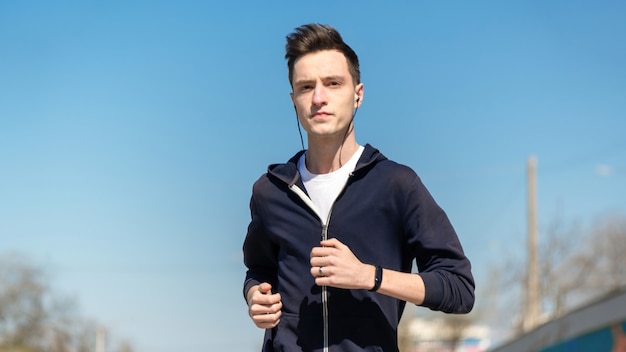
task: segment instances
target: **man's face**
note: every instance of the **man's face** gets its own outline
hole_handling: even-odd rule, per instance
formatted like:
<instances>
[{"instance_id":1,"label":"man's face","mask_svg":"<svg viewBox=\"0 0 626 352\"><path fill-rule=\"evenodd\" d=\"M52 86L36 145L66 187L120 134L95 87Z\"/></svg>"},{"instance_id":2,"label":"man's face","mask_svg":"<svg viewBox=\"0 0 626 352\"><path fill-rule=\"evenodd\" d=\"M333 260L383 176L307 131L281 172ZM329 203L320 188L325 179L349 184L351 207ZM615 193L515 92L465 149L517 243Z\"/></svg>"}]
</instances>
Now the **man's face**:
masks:
<instances>
[{"instance_id":1,"label":"man's face","mask_svg":"<svg viewBox=\"0 0 626 352\"><path fill-rule=\"evenodd\" d=\"M363 84L355 85L349 71L347 61L344 55L338 51L332 50L326 50L304 55L295 61L293 71L293 91L290 95L295 106L300 122L311 138L343 138L352 117L354 109L361 103L356 101L363 93Z\"/></svg>"}]
</instances>

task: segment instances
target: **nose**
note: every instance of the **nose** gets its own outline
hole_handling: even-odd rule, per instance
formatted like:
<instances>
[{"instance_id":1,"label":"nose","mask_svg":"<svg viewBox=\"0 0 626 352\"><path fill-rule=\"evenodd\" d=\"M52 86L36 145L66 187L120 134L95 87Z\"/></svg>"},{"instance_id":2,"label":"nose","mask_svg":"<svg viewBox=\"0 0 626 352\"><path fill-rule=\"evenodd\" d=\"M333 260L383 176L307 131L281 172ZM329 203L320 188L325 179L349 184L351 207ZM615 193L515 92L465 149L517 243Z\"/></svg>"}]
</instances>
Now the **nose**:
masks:
<instances>
[{"instance_id":1,"label":"nose","mask_svg":"<svg viewBox=\"0 0 626 352\"><path fill-rule=\"evenodd\" d=\"M324 86L321 84L317 84L313 92L312 102L313 104L318 106L325 105L327 102L327 95Z\"/></svg>"}]
</instances>

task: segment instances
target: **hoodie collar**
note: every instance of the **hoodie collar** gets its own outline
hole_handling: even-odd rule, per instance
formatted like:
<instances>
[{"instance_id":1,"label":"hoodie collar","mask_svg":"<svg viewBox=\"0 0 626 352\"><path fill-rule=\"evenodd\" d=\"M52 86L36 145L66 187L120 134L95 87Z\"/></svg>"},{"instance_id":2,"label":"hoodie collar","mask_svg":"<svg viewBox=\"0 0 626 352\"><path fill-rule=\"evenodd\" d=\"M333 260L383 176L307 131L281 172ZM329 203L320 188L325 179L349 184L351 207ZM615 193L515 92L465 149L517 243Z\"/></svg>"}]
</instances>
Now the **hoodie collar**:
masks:
<instances>
[{"instance_id":1,"label":"hoodie collar","mask_svg":"<svg viewBox=\"0 0 626 352\"><path fill-rule=\"evenodd\" d=\"M297 153L285 163L273 164L268 167L268 173L281 180L290 186L292 186L300 180L300 175L297 168L298 161L305 151L306 150L302 150ZM369 144L366 144L363 152L357 163L357 164L353 173L357 173L362 172L362 170L368 169L370 165L374 165L376 163L387 159L380 151Z\"/></svg>"}]
</instances>

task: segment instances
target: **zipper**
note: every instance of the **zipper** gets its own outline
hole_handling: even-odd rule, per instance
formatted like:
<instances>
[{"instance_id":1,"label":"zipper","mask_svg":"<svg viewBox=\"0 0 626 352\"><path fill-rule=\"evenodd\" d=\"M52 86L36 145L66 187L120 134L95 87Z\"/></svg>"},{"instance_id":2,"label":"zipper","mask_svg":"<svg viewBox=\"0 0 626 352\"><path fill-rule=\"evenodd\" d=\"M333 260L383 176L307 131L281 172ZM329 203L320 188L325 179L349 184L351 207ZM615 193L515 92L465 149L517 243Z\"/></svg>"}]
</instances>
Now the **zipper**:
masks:
<instances>
[{"instance_id":1,"label":"zipper","mask_svg":"<svg viewBox=\"0 0 626 352\"><path fill-rule=\"evenodd\" d=\"M321 286L321 293L323 316L323 352L329 352L329 334L328 311L328 295L327 286ZM332 211L332 205L327 220L326 224L323 225L321 237L323 241L328 239L328 225L330 218L330 214Z\"/></svg>"},{"instance_id":2,"label":"zipper","mask_svg":"<svg viewBox=\"0 0 626 352\"><path fill-rule=\"evenodd\" d=\"M321 289L322 311L323 315L323 352L329 352L329 328L328 305L328 293L327 286L322 286ZM318 211L316 206L303 190L294 184L289 185L289 189L299 196L309 208L313 210L321 221L322 218ZM328 240L328 225L330 222L332 212L336 198L331 205L327 218L326 223L322 223L322 227L321 240ZM351 177L353 177L354 173L350 172L344 185L338 194L337 198L343 193Z\"/></svg>"},{"instance_id":3,"label":"zipper","mask_svg":"<svg viewBox=\"0 0 626 352\"><path fill-rule=\"evenodd\" d=\"M322 218L315 205L305 192L295 184L289 185L289 189L301 198L310 209L314 211L322 223L322 227L321 240L328 240L328 225L332 211L332 205L325 224L321 220ZM322 286L321 289L322 311L323 319L323 352L329 352L328 306L327 302L328 296L327 286Z\"/></svg>"}]
</instances>

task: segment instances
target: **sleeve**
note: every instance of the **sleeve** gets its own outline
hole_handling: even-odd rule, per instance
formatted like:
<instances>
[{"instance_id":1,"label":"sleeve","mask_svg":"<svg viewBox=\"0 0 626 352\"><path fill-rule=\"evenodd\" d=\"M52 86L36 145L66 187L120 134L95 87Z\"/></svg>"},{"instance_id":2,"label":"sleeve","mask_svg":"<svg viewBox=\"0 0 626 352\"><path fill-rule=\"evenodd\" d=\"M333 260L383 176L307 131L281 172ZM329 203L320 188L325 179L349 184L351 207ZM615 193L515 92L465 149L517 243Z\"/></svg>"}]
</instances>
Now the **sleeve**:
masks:
<instances>
[{"instance_id":1,"label":"sleeve","mask_svg":"<svg viewBox=\"0 0 626 352\"><path fill-rule=\"evenodd\" d=\"M269 283L276 288L277 274L277 249L269 237L263 223L262 210L258 203L258 199L253 189L253 193L250 203L251 220L249 224L247 234L243 244L243 255L244 265L248 268L243 287L244 300L248 291L252 286L265 282Z\"/></svg>"},{"instance_id":2,"label":"sleeve","mask_svg":"<svg viewBox=\"0 0 626 352\"><path fill-rule=\"evenodd\" d=\"M425 285L425 298L422 305L431 309L448 313L468 313L473 307L475 299L474 291L475 287L474 279L471 270L471 263L465 255L458 237L445 212L435 201L418 176L415 174L406 196L405 221L409 243L419 271Z\"/></svg>"}]
</instances>

